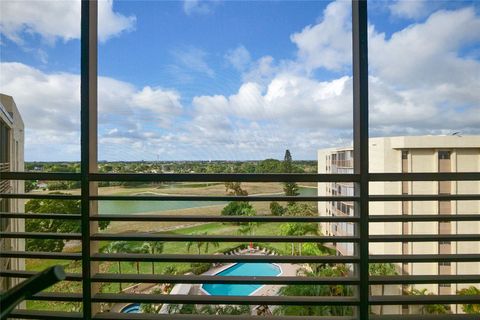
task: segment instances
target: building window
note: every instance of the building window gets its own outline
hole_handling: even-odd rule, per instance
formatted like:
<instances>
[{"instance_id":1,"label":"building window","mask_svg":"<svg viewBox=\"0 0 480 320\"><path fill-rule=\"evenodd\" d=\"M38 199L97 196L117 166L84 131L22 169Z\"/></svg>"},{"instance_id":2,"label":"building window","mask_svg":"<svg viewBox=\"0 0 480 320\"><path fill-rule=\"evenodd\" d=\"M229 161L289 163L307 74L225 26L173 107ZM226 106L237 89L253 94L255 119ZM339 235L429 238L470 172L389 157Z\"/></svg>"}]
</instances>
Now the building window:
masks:
<instances>
[{"instance_id":1,"label":"building window","mask_svg":"<svg viewBox=\"0 0 480 320\"><path fill-rule=\"evenodd\" d=\"M449 151L438 151L438 158L442 160L446 159L450 159L450 156L451 152Z\"/></svg>"},{"instance_id":2,"label":"building window","mask_svg":"<svg viewBox=\"0 0 480 320\"><path fill-rule=\"evenodd\" d=\"M402 151L402 159L404 160L408 159L408 153L410 152L406 151Z\"/></svg>"}]
</instances>

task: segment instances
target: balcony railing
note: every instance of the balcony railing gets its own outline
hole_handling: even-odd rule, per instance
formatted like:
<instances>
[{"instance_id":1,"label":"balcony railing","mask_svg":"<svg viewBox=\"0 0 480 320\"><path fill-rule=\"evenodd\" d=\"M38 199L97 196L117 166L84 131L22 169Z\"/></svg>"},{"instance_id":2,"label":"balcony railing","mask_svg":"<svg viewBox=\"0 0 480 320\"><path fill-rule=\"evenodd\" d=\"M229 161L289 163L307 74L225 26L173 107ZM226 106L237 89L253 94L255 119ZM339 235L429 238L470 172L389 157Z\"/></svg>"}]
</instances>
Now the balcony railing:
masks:
<instances>
[{"instance_id":1,"label":"balcony railing","mask_svg":"<svg viewBox=\"0 0 480 320\"><path fill-rule=\"evenodd\" d=\"M453 234L443 235L426 233L402 235L374 235L369 232L369 224L375 222L396 223L403 222L480 221L479 213L451 215L369 215L369 202L430 201L448 200L457 201L480 201L480 194L422 195L370 195L368 187L370 182L395 181L480 181L480 173L368 173L368 123L367 10L365 1L353 1L353 9L354 155L354 174L97 174L96 151L96 82L97 2L82 0L81 135L81 173L1 172L1 181L16 180L72 180L81 182L81 193L77 195L37 194L0 194L5 199L56 199L81 201L81 214L37 214L6 212L0 214L2 218L17 219L72 219L81 222L81 233L1 232L1 238L79 240L82 244L81 252L54 252L8 251L0 252L0 259L21 259L72 260L81 263L80 272L67 274L67 281L81 282L82 292L45 292L33 296L30 300L51 301L82 304L81 310L72 312L49 310L16 310L11 318L33 319L251 319L256 316L237 316L162 314L124 314L108 310L110 305L117 303L160 303L169 304L232 305L351 306L354 311L352 315L338 316L275 316L271 319L353 319L391 319L478 319L478 315L452 314L432 315L372 314L372 307L390 305L411 305L416 306L446 304L452 305L478 303L480 299L479 295L429 295L421 296L397 294L372 295L372 286L396 286L430 284L464 284L479 282L478 274L370 276L369 269L370 263L396 263L480 262L480 253L446 254L370 254L368 245L380 243L416 243L448 241L460 242L480 240L480 234ZM107 200L129 201L133 200L150 201L178 200L185 201L329 201L350 201L355 203L355 216L243 216L179 215L122 215L118 214L98 215L96 203ZM187 182L195 181L208 182L349 182L355 184L355 196L280 196L115 196L99 195L95 184L102 181ZM101 233L98 229L98 221L184 222L355 222L355 235L340 236L196 235L165 233ZM204 262L227 263L234 262L312 264L348 264L352 271L342 277L262 276L231 276L144 274L108 273L98 267L99 263L120 261L165 262ZM123 241L214 242L329 243L342 242L355 244L355 252L352 256L324 255L258 255L106 253L98 250L99 242ZM213 296L203 295L143 293L104 293L99 290L100 283L185 283L189 284L222 283L287 285L347 285L353 288L351 295L283 296L275 295L253 296ZM36 272L21 270L1 270L1 277L27 278Z\"/></svg>"}]
</instances>

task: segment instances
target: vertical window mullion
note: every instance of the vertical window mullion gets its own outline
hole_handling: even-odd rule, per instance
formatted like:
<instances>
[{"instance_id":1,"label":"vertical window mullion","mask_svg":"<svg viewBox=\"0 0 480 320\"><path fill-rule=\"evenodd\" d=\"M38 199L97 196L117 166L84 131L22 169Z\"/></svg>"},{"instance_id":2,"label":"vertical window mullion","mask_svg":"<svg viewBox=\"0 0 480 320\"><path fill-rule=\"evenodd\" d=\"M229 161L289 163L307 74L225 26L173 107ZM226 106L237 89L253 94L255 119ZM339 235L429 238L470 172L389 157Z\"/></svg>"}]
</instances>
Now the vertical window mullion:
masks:
<instances>
[{"instance_id":1,"label":"vertical window mullion","mask_svg":"<svg viewBox=\"0 0 480 320\"><path fill-rule=\"evenodd\" d=\"M362 0L352 0L352 25L353 71L353 128L354 162L354 174L360 175L360 183L355 183L354 194L361 197L355 206L355 214L360 217L359 228L360 243L358 247L358 252L360 259L358 274L360 278L359 295L360 302L359 315L360 319L369 319L369 257L368 242L369 230L368 221L369 201L368 203L369 192L368 188L369 184L368 133L368 64L367 19L367 2Z\"/></svg>"},{"instance_id":2,"label":"vertical window mullion","mask_svg":"<svg viewBox=\"0 0 480 320\"><path fill-rule=\"evenodd\" d=\"M82 0L81 5L81 125L81 221L82 243L82 284L83 306L83 319L91 319L95 311L91 304L92 296L95 292L91 279L92 275L96 273L97 263L92 264L91 259L91 254L96 251L90 240L91 233L95 232L96 222L90 223L90 215L96 214L97 209L96 202L90 202L90 197L97 194L97 184L89 180L89 174L97 171L97 39L98 5L96 0Z\"/></svg>"}]
</instances>

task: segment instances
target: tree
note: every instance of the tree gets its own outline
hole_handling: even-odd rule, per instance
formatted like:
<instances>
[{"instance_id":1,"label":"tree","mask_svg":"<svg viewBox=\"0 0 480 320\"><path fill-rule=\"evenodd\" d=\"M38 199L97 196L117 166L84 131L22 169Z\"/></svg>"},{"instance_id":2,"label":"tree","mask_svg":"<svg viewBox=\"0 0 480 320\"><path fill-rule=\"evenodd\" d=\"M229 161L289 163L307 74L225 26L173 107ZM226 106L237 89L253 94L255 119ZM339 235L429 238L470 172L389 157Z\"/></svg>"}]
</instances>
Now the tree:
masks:
<instances>
[{"instance_id":1,"label":"tree","mask_svg":"<svg viewBox=\"0 0 480 320\"><path fill-rule=\"evenodd\" d=\"M353 295L353 290L350 286L340 285L289 285L282 287L279 291L280 296L349 296ZM338 306L329 306L316 304L318 305L298 306L294 306L282 305L277 308L274 313L278 315L295 316L349 316L353 315L353 311L352 307ZM304 269L299 270L299 275L310 277L346 277L349 273L349 269L343 265L338 265L334 267L327 266L327 267L318 268L314 267L312 271Z\"/></svg>"},{"instance_id":2,"label":"tree","mask_svg":"<svg viewBox=\"0 0 480 320\"><path fill-rule=\"evenodd\" d=\"M270 203L270 210L272 215L277 216L281 216L285 214L286 210L286 209L277 202L275 201Z\"/></svg>"},{"instance_id":3,"label":"tree","mask_svg":"<svg viewBox=\"0 0 480 320\"><path fill-rule=\"evenodd\" d=\"M129 251L129 243L125 241L114 241L116 242L112 242L107 246L103 248L103 249L105 253L124 253ZM118 274L122 274L121 266L121 262L119 259L118 264ZM119 286L121 292L123 290L121 281L120 283L119 281Z\"/></svg>"},{"instance_id":4,"label":"tree","mask_svg":"<svg viewBox=\"0 0 480 320\"><path fill-rule=\"evenodd\" d=\"M280 231L281 235L288 236L303 236L307 234L311 234L318 235L319 232L317 223L285 223L280 226ZM299 255L303 254L302 253L302 243L299 243L298 248ZM291 243L292 255L296 254L295 253L295 247L294 243Z\"/></svg>"},{"instance_id":5,"label":"tree","mask_svg":"<svg viewBox=\"0 0 480 320\"><path fill-rule=\"evenodd\" d=\"M150 247L149 243L143 243L143 244L135 246L131 246L129 251L130 253L134 253L141 254L150 253ZM135 261L137 272L137 274L140 274L140 261L138 260Z\"/></svg>"},{"instance_id":6,"label":"tree","mask_svg":"<svg viewBox=\"0 0 480 320\"><path fill-rule=\"evenodd\" d=\"M164 243L159 241L150 241L152 242L147 242L148 249L150 254L160 254L163 252L164 248ZM152 261L152 274L155 274L155 263L156 262Z\"/></svg>"},{"instance_id":7,"label":"tree","mask_svg":"<svg viewBox=\"0 0 480 320\"><path fill-rule=\"evenodd\" d=\"M37 185L37 181L33 180L25 180L25 193L27 193L35 189L36 189Z\"/></svg>"},{"instance_id":8,"label":"tree","mask_svg":"<svg viewBox=\"0 0 480 320\"><path fill-rule=\"evenodd\" d=\"M299 194L299 190L298 185L294 182L285 182L284 185L284 189L283 187L286 196L298 196ZM285 153L283 164L283 172L286 173L291 173L293 172L293 168L292 157L289 150L287 149ZM289 205L294 204L294 202L289 202Z\"/></svg>"},{"instance_id":9,"label":"tree","mask_svg":"<svg viewBox=\"0 0 480 320\"><path fill-rule=\"evenodd\" d=\"M241 201L233 201L223 208L221 213L222 215L233 216L254 214L255 212L254 208L253 207L249 202Z\"/></svg>"},{"instance_id":10,"label":"tree","mask_svg":"<svg viewBox=\"0 0 480 320\"><path fill-rule=\"evenodd\" d=\"M258 222L250 221L249 222L243 223L242 222L239 229L239 233L244 235L248 235L252 236L253 235L255 230L258 226ZM251 240L250 242L250 248L254 247L253 246L253 242ZM255 214L256 213L251 213L247 215L250 216L254 216Z\"/></svg>"},{"instance_id":11,"label":"tree","mask_svg":"<svg viewBox=\"0 0 480 320\"><path fill-rule=\"evenodd\" d=\"M463 312L467 314L480 314L480 304L463 304L462 307ZM459 290L458 293L460 295L480 295L480 289L479 289L474 286L470 286L470 287Z\"/></svg>"},{"instance_id":12,"label":"tree","mask_svg":"<svg viewBox=\"0 0 480 320\"><path fill-rule=\"evenodd\" d=\"M197 240L193 241L187 242L187 251L190 252L191 247L194 246L197 248L197 252L200 256L201 252L201 250L204 246L205 250L205 253L208 253L209 248L210 244L216 248L220 247L218 242L210 241L198 241ZM207 235L207 232L206 232L198 234L199 235Z\"/></svg>"},{"instance_id":13,"label":"tree","mask_svg":"<svg viewBox=\"0 0 480 320\"><path fill-rule=\"evenodd\" d=\"M373 263L369 264L369 275L372 276L387 276L398 275L398 273L393 263ZM384 292L385 288L383 284L381 286L381 296L384 296ZM379 314L383 314L383 305L380 305L380 310Z\"/></svg>"},{"instance_id":14,"label":"tree","mask_svg":"<svg viewBox=\"0 0 480 320\"><path fill-rule=\"evenodd\" d=\"M25 211L31 213L74 214L80 214L80 200L68 200L46 199L31 199L25 205ZM25 228L26 232L64 233L79 233L81 230L81 225L79 220L56 219L26 219ZM27 239L26 244L27 251L39 251L58 252L62 251L65 244L64 240L60 239ZM104 229L109 225L110 221L102 221L98 223L100 229ZM67 193L53 192L49 194L70 195Z\"/></svg>"},{"instance_id":15,"label":"tree","mask_svg":"<svg viewBox=\"0 0 480 320\"><path fill-rule=\"evenodd\" d=\"M292 203L294 204L290 204L286 207L285 214L285 215L294 216L313 216L317 214L316 208L311 205L304 203Z\"/></svg>"},{"instance_id":16,"label":"tree","mask_svg":"<svg viewBox=\"0 0 480 320\"><path fill-rule=\"evenodd\" d=\"M241 182L225 182L225 188L227 193L231 195L240 196L247 196L248 194L248 192L247 191L242 189Z\"/></svg>"}]
</instances>

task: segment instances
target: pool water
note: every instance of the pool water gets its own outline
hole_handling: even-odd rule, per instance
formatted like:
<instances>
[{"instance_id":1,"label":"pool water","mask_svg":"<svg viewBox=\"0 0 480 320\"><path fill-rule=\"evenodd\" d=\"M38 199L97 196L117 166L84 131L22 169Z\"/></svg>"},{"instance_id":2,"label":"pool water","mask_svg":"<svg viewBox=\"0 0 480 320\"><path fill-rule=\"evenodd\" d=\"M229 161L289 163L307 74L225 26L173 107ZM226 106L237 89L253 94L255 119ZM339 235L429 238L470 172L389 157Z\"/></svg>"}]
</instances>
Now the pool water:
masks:
<instances>
[{"instance_id":1,"label":"pool water","mask_svg":"<svg viewBox=\"0 0 480 320\"><path fill-rule=\"evenodd\" d=\"M120 311L123 313L140 313L140 304L136 303L132 304L130 304L125 307Z\"/></svg>"},{"instance_id":2,"label":"pool water","mask_svg":"<svg viewBox=\"0 0 480 320\"><path fill-rule=\"evenodd\" d=\"M281 269L276 265L269 263L238 263L216 274L218 276L277 276L281 274ZM202 289L211 295L240 296L246 296L250 295L264 285L260 284L203 284Z\"/></svg>"}]
</instances>

